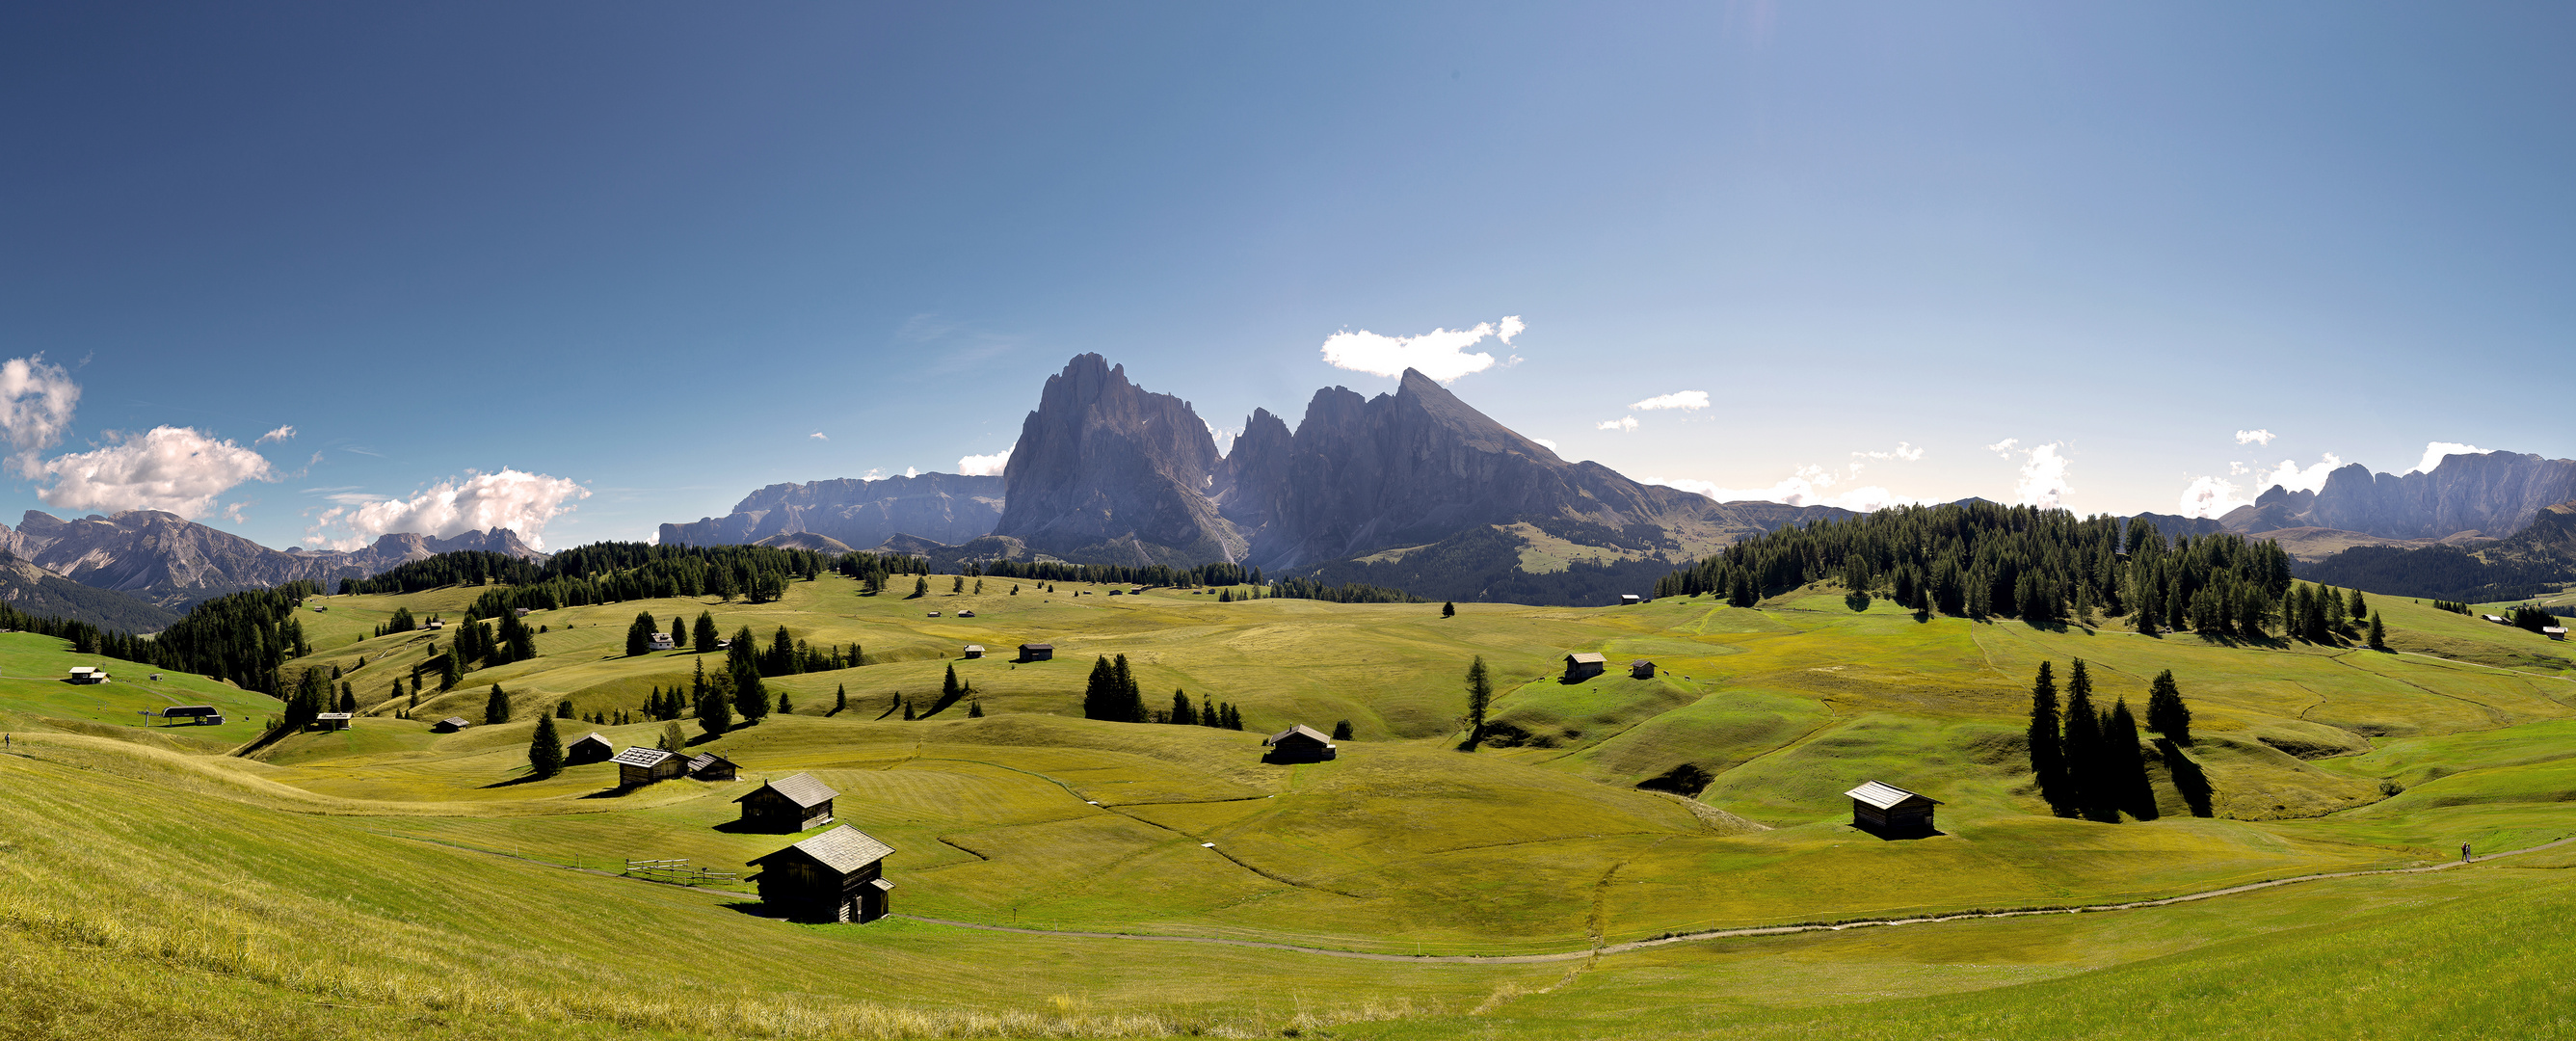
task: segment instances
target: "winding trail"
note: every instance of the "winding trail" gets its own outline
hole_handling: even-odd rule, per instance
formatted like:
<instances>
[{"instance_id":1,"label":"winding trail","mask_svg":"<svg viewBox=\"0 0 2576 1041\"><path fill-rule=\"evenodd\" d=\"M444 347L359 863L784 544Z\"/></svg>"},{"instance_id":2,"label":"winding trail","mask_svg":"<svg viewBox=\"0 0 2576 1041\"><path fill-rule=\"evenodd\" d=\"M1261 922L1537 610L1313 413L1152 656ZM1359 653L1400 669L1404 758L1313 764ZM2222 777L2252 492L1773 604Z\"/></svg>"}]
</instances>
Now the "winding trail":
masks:
<instances>
[{"instance_id":1,"label":"winding trail","mask_svg":"<svg viewBox=\"0 0 2576 1041\"><path fill-rule=\"evenodd\" d=\"M2576 843L2576 836L2522 849L2477 856L2469 860L2403 868L2320 873L2252 883L2160 899L2075 907L1975 912L1896 919L1867 919L1828 924L1811 924L1700 931L1555 953L1520 955L1409 955L1340 950L1261 941L1167 935L1034 929L983 924L911 915L894 915L915 921L978 930L1042 936L1207 944L1275 950L1369 961L1419 963L1516 964L1568 962L1674 944L1724 938L1762 936L2052 914L2077 914L2159 907L2306 882L2352 877L2437 872L2475 863L2540 851Z\"/></svg>"}]
</instances>

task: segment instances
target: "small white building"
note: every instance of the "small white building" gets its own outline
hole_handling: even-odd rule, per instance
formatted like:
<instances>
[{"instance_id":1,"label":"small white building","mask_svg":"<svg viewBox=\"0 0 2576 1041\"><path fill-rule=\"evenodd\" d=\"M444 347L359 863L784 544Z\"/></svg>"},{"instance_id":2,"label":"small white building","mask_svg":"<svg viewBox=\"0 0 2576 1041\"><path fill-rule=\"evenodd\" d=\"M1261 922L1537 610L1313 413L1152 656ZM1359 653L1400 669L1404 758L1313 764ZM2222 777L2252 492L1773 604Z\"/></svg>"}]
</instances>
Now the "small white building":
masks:
<instances>
[{"instance_id":1,"label":"small white building","mask_svg":"<svg viewBox=\"0 0 2576 1041\"><path fill-rule=\"evenodd\" d=\"M650 647L654 650L669 650L674 648L673 634L657 632L651 635Z\"/></svg>"},{"instance_id":2,"label":"small white building","mask_svg":"<svg viewBox=\"0 0 2576 1041\"><path fill-rule=\"evenodd\" d=\"M1619 598L1619 605L1624 606L1639 604L1643 602L1643 598L1635 594L1622 594Z\"/></svg>"},{"instance_id":3,"label":"small white building","mask_svg":"<svg viewBox=\"0 0 2576 1041\"><path fill-rule=\"evenodd\" d=\"M425 628L431 630L439 630L444 628L446 623L442 620L436 619L432 619L425 624Z\"/></svg>"},{"instance_id":4,"label":"small white building","mask_svg":"<svg viewBox=\"0 0 2576 1041\"><path fill-rule=\"evenodd\" d=\"M87 666L73 667L69 670L71 682L77 684L102 684L110 681L110 674L103 669Z\"/></svg>"},{"instance_id":5,"label":"small white building","mask_svg":"<svg viewBox=\"0 0 2576 1041\"><path fill-rule=\"evenodd\" d=\"M2567 628L2562 626L2545 626L2539 631L2549 639L2562 641L2566 638Z\"/></svg>"}]
</instances>

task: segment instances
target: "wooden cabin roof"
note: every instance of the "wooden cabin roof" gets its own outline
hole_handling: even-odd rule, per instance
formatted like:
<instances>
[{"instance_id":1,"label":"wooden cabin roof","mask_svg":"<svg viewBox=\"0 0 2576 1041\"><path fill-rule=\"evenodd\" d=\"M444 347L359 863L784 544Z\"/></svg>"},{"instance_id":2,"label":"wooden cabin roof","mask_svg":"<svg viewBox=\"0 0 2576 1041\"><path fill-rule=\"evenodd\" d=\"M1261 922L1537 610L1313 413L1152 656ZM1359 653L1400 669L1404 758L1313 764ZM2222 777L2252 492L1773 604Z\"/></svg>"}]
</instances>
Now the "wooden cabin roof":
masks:
<instances>
[{"instance_id":1,"label":"wooden cabin roof","mask_svg":"<svg viewBox=\"0 0 2576 1041\"><path fill-rule=\"evenodd\" d=\"M1330 744L1331 739L1325 734L1312 728L1300 724L1272 735L1264 739L1264 745L1273 745L1293 736L1302 736L1321 744Z\"/></svg>"},{"instance_id":2,"label":"wooden cabin roof","mask_svg":"<svg viewBox=\"0 0 2576 1041\"><path fill-rule=\"evenodd\" d=\"M1567 655L1567 660L1572 663L1583 664L1602 664L1606 662L1605 656L1601 653L1589 652L1578 652Z\"/></svg>"},{"instance_id":3,"label":"wooden cabin roof","mask_svg":"<svg viewBox=\"0 0 2576 1041\"><path fill-rule=\"evenodd\" d=\"M446 725L459 728L470 726L469 721L463 718L450 716L437 722L441 725Z\"/></svg>"},{"instance_id":4,"label":"wooden cabin roof","mask_svg":"<svg viewBox=\"0 0 2576 1041\"><path fill-rule=\"evenodd\" d=\"M1019 646L1023 650L1046 650L1051 651L1054 646L1050 643L1024 643Z\"/></svg>"},{"instance_id":5,"label":"wooden cabin roof","mask_svg":"<svg viewBox=\"0 0 2576 1041\"><path fill-rule=\"evenodd\" d=\"M198 705L188 705L186 706L172 706L163 710L161 714L165 717L174 717L217 715L222 714L212 706Z\"/></svg>"},{"instance_id":6,"label":"wooden cabin roof","mask_svg":"<svg viewBox=\"0 0 2576 1041\"><path fill-rule=\"evenodd\" d=\"M337 712L330 712L326 713L319 713L314 717L318 721L349 721L352 717L353 713Z\"/></svg>"},{"instance_id":7,"label":"wooden cabin roof","mask_svg":"<svg viewBox=\"0 0 2576 1041\"><path fill-rule=\"evenodd\" d=\"M838 793L805 773L797 773L788 777L768 782L733 801L742 802L752 798L764 790L776 792L801 808L810 808L835 798Z\"/></svg>"},{"instance_id":8,"label":"wooden cabin roof","mask_svg":"<svg viewBox=\"0 0 2576 1041\"><path fill-rule=\"evenodd\" d=\"M642 767L653 767L673 757L673 753L657 748L637 746L630 747L616 755L611 761L623 765L632 765Z\"/></svg>"},{"instance_id":9,"label":"wooden cabin roof","mask_svg":"<svg viewBox=\"0 0 2576 1041\"><path fill-rule=\"evenodd\" d=\"M759 866L772 859L791 853L801 854L827 868L845 875L862 869L894 852L893 848L852 827L842 824L816 836L748 862L746 866Z\"/></svg>"},{"instance_id":10,"label":"wooden cabin roof","mask_svg":"<svg viewBox=\"0 0 2576 1041\"><path fill-rule=\"evenodd\" d=\"M1891 809L1912 800L1920 800L1924 803L1938 805L1941 801L1884 783L1873 780L1845 793L1850 798L1882 810Z\"/></svg>"},{"instance_id":11,"label":"wooden cabin roof","mask_svg":"<svg viewBox=\"0 0 2576 1041\"><path fill-rule=\"evenodd\" d=\"M693 774L702 772L720 762L733 766L738 770L739 766L728 759L710 752L700 754L690 759L687 764L687 771Z\"/></svg>"},{"instance_id":12,"label":"wooden cabin roof","mask_svg":"<svg viewBox=\"0 0 2576 1041\"><path fill-rule=\"evenodd\" d=\"M572 742L570 746L577 746L595 743L604 747L614 747L612 742L597 732L592 732Z\"/></svg>"}]
</instances>

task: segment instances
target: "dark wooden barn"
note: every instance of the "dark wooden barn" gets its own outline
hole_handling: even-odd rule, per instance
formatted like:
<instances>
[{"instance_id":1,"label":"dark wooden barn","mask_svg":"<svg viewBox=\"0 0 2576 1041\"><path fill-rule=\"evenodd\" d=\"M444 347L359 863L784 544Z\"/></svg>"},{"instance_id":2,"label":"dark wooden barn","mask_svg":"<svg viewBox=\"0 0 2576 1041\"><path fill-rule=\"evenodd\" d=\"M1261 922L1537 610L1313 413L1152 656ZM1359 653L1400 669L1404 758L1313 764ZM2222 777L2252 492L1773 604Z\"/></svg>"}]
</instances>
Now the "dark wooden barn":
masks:
<instances>
[{"instance_id":1,"label":"dark wooden barn","mask_svg":"<svg viewBox=\"0 0 2576 1041\"><path fill-rule=\"evenodd\" d=\"M1650 679L1655 676L1656 668L1655 664L1649 660L1640 659L1630 662L1631 677L1638 679Z\"/></svg>"},{"instance_id":2,"label":"dark wooden barn","mask_svg":"<svg viewBox=\"0 0 2576 1041\"><path fill-rule=\"evenodd\" d=\"M892 883L882 878L881 862L894 849L854 828L841 826L747 863L762 870L750 877L768 911L801 923L871 922L889 913Z\"/></svg>"},{"instance_id":3,"label":"dark wooden barn","mask_svg":"<svg viewBox=\"0 0 2576 1041\"><path fill-rule=\"evenodd\" d=\"M194 725L211 725L224 723L224 718L219 710L212 706L173 706L162 710L161 714L165 721L184 719L190 720Z\"/></svg>"},{"instance_id":4,"label":"dark wooden barn","mask_svg":"<svg viewBox=\"0 0 2576 1041\"><path fill-rule=\"evenodd\" d=\"M336 731L349 729L353 714L340 712L318 713L313 720L315 728L326 731Z\"/></svg>"},{"instance_id":5,"label":"dark wooden barn","mask_svg":"<svg viewBox=\"0 0 2576 1041\"><path fill-rule=\"evenodd\" d=\"M1023 662L1030 662L1051 660L1054 650L1051 643L1024 643L1019 646L1020 656L1019 660Z\"/></svg>"},{"instance_id":6,"label":"dark wooden barn","mask_svg":"<svg viewBox=\"0 0 2576 1041\"><path fill-rule=\"evenodd\" d=\"M661 749L637 746L628 748L610 760L619 766L621 787L637 787L680 776L687 762L686 758Z\"/></svg>"},{"instance_id":7,"label":"dark wooden barn","mask_svg":"<svg viewBox=\"0 0 2576 1041\"><path fill-rule=\"evenodd\" d=\"M614 756L616 749L612 742L597 732L593 732L566 746L566 762L575 765L606 761Z\"/></svg>"},{"instance_id":8,"label":"dark wooden barn","mask_svg":"<svg viewBox=\"0 0 2576 1041\"><path fill-rule=\"evenodd\" d=\"M431 729L437 733L456 733L471 725L468 721L460 717L448 717L433 724Z\"/></svg>"},{"instance_id":9,"label":"dark wooden barn","mask_svg":"<svg viewBox=\"0 0 2576 1041\"><path fill-rule=\"evenodd\" d=\"M688 760L686 771L691 778L707 781L729 781L738 777L738 765L723 757L712 753L702 753Z\"/></svg>"},{"instance_id":10,"label":"dark wooden barn","mask_svg":"<svg viewBox=\"0 0 2576 1041\"><path fill-rule=\"evenodd\" d=\"M838 793L807 774L800 773L767 783L736 800L742 806L740 822L749 829L785 833L807 830L830 822L833 818L833 801Z\"/></svg>"},{"instance_id":11,"label":"dark wooden barn","mask_svg":"<svg viewBox=\"0 0 2576 1041\"><path fill-rule=\"evenodd\" d=\"M1853 826L1880 836L1890 838L1927 836L1935 833L1934 809L1940 802L1923 795L1872 780L1845 793L1853 802Z\"/></svg>"},{"instance_id":12,"label":"dark wooden barn","mask_svg":"<svg viewBox=\"0 0 2576 1041\"><path fill-rule=\"evenodd\" d=\"M1285 764L1320 762L1337 758L1337 748L1326 734L1300 724L1265 738L1264 743L1268 750L1263 757L1264 762Z\"/></svg>"},{"instance_id":13,"label":"dark wooden barn","mask_svg":"<svg viewBox=\"0 0 2576 1041\"><path fill-rule=\"evenodd\" d=\"M1566 655L1564 677L1567 682L1577 681L1602 674L1606 665L1606 658L1602 653L1579 652Z\"/></svg>"}]
</instances>

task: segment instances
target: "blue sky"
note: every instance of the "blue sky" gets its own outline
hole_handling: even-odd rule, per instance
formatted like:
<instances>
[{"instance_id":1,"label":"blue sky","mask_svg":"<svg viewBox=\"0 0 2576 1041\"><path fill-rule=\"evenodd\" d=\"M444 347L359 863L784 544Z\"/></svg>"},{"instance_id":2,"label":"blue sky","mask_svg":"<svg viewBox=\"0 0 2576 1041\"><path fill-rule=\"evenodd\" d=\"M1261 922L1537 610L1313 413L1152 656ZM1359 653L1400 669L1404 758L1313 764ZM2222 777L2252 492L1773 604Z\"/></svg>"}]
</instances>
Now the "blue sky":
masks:
<instances>
[{"instance_id":1,"label":"blue sky","mask_svg":"<svg viewBox=\"0 0 2576 1041\"><path fill-rule=\"evenodd\" d=\"M557 548L718 513L762 483L954 468L1009 447L1046 374L1095 350L1229 430L1257 405L1296 420L1316 387L1391 390L1393 379L1327 363L1326 341L1363 369L1413 336L1520 321L1515 337L1413 339L1411 351L1494 358L1451 384L1464 399L1568 456L1689 487L1847 503L1982 496L2097 511L2175 510L2196 479L2217 505L2332 458L2402 472L2437 442L2576 456L2566 419L2576 290L2576 67L2563 56L2576 11L2562 5L805 5L459 4L425 5L12 5L0 24L0 360L9 456L0 510L174 509L278 547L511 519Z\"/></svg>"}]
</instances>

